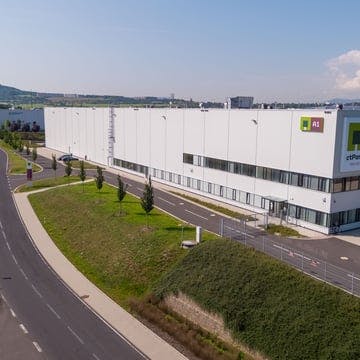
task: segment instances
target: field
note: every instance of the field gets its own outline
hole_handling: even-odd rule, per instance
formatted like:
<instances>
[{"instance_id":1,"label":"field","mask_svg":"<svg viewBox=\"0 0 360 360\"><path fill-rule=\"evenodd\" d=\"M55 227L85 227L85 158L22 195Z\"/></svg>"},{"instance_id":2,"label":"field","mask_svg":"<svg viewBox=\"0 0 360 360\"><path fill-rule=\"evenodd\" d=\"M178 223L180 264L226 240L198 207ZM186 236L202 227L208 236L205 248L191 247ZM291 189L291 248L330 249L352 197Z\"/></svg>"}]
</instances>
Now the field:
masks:
<instances>
[{"instance_id":1,"label":"field","mask_svg":"<svg viewBox=\"0 0 360 360\"><path fill-rule=\"evenodd\" d=\"M127 195L122 203L122 212L116 194L116 189L105 185L101 192L97 192L94 181L86 184L84 193L81 185L68 186L30 195L30 200L40 220L58 247L87 277L116 301L127 308L129 297L141 297L151 290L161 276L167 272L181 259L188 253L180 247L182 233L181 223L155 208L148 217L148 226L146 226L146 217L137 198ZM195 228L184 225L184 232L186 239L195 238ZM205 233L203 239L209 239L212 235Z\"/></svg>"},{"instance_id":2,"label":"field","mask_svg":"<svg viewBox=\"0 0 360 360\"><path fill-rule=\"evenodd\" d=\"M17 188L17 192L26 192L38 190L45 188L48 188L66 184L77 182L81 181L80 180L78 176L69 176L71 177L63 176L59 176L61 177L43 179L39 180L32 181L32 186L28 186L28 184L25 184Z\"/></svg>"}]
</instances>

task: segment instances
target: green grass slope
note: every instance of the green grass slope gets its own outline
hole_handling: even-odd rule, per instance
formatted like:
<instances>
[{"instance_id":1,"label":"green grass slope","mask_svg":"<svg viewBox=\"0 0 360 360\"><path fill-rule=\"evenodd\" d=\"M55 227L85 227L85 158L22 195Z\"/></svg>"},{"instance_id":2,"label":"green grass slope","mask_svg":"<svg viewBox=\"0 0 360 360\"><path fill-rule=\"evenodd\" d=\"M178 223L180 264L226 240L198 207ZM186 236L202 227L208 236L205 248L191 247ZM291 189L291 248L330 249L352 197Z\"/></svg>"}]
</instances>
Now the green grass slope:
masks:
<instances>
[{"instance_id":1,"label":"green grass slope","mask_svg":"<svg viewBox=\"0 0 360 360\"><path fill-rule=\"evenodd\" d=\"M182 291L206 309L222 315L227 326L238 340L274 359L360 359L360 300L326 284L317 281L265 255L236 243L219 239L205 243L195 248L174 268L167 274L157 286L155 293L162 298L168 293Z\"/></svg>"},{"instance_id":2,"label":"green grass slope","mask_svg":"<svg viewBox=\"0 0 360 360\"><path fill-rule=\"evenodd\" d=\"M120 205L117 199L116 189L105 184L101 192L97 191L94 181L84 184L84 192L82 185L65 186L38 193L30 194L29 199L37 215L50 236L58 247L70 261L94 283L117 302L127 308L129 298L134 297L138 298L144 296L165 273L188 252L180 248L182 229L179 221L156 209L152 211L147 220L139 199L127 194L122 203L122 213L120 213ZM195 238L195 228L184 225L185 238ZM205 240L215 236L204 232Z\"/></svg>"}]
</instances>

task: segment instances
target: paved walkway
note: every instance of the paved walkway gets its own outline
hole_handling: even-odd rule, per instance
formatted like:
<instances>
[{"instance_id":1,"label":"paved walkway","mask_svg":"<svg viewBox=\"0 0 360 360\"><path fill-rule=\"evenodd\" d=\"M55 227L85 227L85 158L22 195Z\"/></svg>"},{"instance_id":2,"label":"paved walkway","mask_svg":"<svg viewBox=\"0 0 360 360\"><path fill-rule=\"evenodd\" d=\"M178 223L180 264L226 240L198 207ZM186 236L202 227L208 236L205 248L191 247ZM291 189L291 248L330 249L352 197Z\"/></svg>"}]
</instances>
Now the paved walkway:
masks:
<instances>
[{"instance_id":1,"label":"paved walkway","mask_svg":"<svg viewBox=\"0 0 360 360\"><path fill-rule=\"evenodd\" d=\"M15 193L14 197L18 210L29 233L36 247L52 268L71 290L80 298L96 313L115 329L119 333L151 359L157 359L186 360L184 356L123 309L93 284L68 261L55 245L39 221L28 200L28 193Z\"/></svg>"}]
</instances>

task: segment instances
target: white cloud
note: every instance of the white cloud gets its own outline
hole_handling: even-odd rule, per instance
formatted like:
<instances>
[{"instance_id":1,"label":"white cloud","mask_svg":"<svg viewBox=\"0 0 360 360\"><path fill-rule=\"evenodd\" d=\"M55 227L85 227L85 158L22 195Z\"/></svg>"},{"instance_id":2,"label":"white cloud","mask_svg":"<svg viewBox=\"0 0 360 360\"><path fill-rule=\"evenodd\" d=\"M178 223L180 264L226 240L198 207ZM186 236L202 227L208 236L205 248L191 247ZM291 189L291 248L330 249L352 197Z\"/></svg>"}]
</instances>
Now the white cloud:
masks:
<instances>
[{"instance_id":1,"label":"white cloud","mask_svg":"<svg viewBox=\"0 0 360 360\"><path fill-rule=\"evenodd\" d=\"M360 50L351 50L335 58L331 59L327 62L327 66L335 78L335 88L346 91L353 91L360 90Z\"/></svg>"}]
</instances>

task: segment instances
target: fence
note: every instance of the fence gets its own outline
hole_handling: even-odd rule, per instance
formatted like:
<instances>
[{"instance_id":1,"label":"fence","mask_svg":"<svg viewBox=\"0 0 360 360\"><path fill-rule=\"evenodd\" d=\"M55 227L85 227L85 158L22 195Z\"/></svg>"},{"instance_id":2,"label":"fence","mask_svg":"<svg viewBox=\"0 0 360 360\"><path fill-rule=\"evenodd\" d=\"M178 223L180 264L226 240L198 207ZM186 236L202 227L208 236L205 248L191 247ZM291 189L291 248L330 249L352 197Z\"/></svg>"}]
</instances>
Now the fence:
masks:
<instances>
[{"instance_id":1,"label":"fence","mask_svg":"<svg viewBox=\"0 0 360 360\"><path fill-rule=\"evenodd\" d=\"M245 221L229 219L222 219L220 225L220 235L242 243L247 246L252 247L284 262L315 278L319 279L344 290L356 296L360 296L360 275L354 273L316 258L301 251L292 249L291 248L275 242L265 236L262 230L252 228L250 232Z\"/></svg>"}]
</instances>

